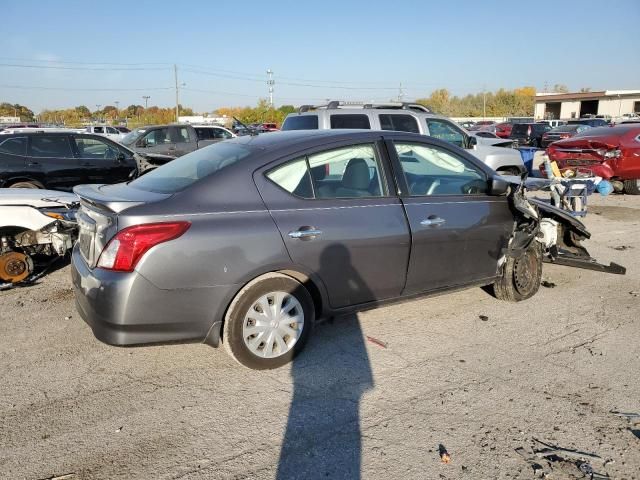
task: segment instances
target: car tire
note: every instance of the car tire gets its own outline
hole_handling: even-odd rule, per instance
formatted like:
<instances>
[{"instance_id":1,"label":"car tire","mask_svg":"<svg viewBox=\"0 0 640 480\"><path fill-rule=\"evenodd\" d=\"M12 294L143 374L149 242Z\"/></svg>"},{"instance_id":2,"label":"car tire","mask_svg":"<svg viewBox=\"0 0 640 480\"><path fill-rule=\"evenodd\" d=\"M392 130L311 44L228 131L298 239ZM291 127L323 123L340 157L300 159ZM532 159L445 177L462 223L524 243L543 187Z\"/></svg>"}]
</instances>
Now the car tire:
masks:
<instances>
[{"instance_id":1,"label":"car tire","mask_svg":"<svg viewBox=\"0 0 640 480\"><path fill-rule=\"evenodd\" d=\"M314 304L311 295L301 283L283 274L272 273L261 277L247 284L236 296L228 309L223 326L223 343L228 354L239 363L247 368L259 370L278 368L290 362L303 348L310 334L315 318ZM283 309L288 309L287 313L283 313ZM294 319L298 321L286 323Z\"/></svg>"},{"instance_id":2,"label":"car tire","mask_svg":"<svg viewBox=\"0 0 640 480\"><path fill-rule=\"evenodd\" d=\"M534 240L525 252L519 258L508 257L503 267L502 275L493 285L493 294L498 299L512 302L516 302L528 299L535 295L539 289L542 275L542 260L543 254L541 244Z\"/></svg>"},{"instance_id":3,"label":"car tire","mask_svg":"<svg viewBox=\"0 0 640 480\"><path fill-rule=\"evenodd\" d=\"M43 188L43 187L33 182L23 181L21 182L17 182L11 185L10 184L10 188L14 188L33 189L38 189Z\"/></svg>"},{"instance_id":4,"label":"car tire","mask_svg":"<svg viewBox=\"0 0 640 480\"><path fill-rule=\"evenodd\" d=\"M632 195L640 195L640 179L637 179L633 180L625 180L624 183L624 189L625 193Z\"/></svg>"}]
</instances>

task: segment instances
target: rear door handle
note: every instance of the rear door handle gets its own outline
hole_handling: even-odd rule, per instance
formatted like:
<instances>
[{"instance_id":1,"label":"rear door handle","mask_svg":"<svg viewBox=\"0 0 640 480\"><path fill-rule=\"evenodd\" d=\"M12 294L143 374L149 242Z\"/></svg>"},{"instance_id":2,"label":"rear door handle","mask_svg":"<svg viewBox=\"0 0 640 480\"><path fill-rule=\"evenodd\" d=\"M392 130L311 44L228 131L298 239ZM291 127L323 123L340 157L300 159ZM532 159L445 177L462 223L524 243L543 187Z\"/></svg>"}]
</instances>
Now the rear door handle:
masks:
<instances>
[{"instance_id":1,"label":"rear door handle","mask_svg":"<svg viewBox=\"0 0 640 480\"><path fill-rule=\"evenodd\" d=\"M438 226L443 224L446 223L446 220L441 218L434 215L430 216L426 219L421 221L420 224L424 226Z\"/></svg>"},{"instance_id":2,"label":"rear door handle","mask_svg":"<svg viewBox=\"0 0 640 480\"><path fill-rule=\"evenodd\" d=\"M323 231L313 228L308 228L302 229L294 231L288 232L288 236L295 239L308 240L312 239L318 236L322 235Z\"/></svg>"}]
</instances>

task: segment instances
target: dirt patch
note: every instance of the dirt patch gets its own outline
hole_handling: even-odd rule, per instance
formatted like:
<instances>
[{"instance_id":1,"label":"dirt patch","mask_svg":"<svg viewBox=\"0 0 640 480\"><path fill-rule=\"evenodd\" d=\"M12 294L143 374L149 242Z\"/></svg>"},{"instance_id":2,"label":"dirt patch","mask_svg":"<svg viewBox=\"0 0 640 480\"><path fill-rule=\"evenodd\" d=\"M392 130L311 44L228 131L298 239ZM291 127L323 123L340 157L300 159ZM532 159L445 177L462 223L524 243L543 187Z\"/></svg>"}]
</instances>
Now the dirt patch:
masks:
<instances>
[{"instance_id":1,"label":"dirt patch","mask_svg":"<svg viewBox=\"0 0 640 480\"><path fill-rule=\"evenodd\" d=\"M619 221L640 220L640 210L634 208L617 206L607 206L595 205L588 208L589 213L596 215L599 215L610 220Z\"/></svg>"}]
</instances>

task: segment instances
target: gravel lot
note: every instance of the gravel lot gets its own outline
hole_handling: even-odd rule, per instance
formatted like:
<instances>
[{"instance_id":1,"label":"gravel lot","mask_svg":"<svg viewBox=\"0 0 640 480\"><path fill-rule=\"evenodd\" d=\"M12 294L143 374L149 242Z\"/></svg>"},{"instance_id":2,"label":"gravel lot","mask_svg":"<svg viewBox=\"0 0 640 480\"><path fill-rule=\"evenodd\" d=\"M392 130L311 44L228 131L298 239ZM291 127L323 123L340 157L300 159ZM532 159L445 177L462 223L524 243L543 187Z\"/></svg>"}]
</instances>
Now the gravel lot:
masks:
<instances>
[{"instance_id":1,"label":"gravel lot","mask_svg":"<svg viewBox=\"0 0 640 480\"><path fill-rule=\"evenodd\" d=\"M197 344L123 349L100 344L75 311L67 266L33 286L0 293L0 478L49 479L59 477L71 479L317 478L450 479L534 478L543 472L533 469L536 462L554 478L583 478L576 464L531 457L536 440L601 456L589 462L595 471L617 479L640 478L640 425L610 412L640 412L640 197L614 196L603 199L593 196L585 222L594 235L585 245L600 262L614 261L629 268L626 277L545 265L544 279L557 285L520 304L501 303L479 289L385 307L319 325L307 349L290 368L267 372L243 370L220 350ZM451 463L443 464L437 451L440 443L451 453ZM386 342L386 348L366 338Z\"/></svg>"}]
</instances>

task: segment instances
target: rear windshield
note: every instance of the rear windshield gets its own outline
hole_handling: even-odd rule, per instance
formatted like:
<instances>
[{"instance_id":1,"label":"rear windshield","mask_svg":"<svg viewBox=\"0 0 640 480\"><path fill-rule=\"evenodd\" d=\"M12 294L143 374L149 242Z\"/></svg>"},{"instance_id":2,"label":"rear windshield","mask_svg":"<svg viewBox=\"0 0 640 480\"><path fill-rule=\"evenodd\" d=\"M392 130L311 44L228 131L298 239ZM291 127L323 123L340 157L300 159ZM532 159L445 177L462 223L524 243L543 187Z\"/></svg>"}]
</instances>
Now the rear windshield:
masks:
<instances>
[{"instance_id":1,"label":"rear windshield","mask_svg":"<svg viewBox=\"0 0 640 480\"><path fill-rule=\"evenodd\" d=\"M583 131L576 135L581 137L606 135L609 136L619 136L623 135L630 130L623 128L611 127L605 126L607 127L601 127L589 128Z\"/></svg>"},{"instance_id":2,"label":"rear windshield","mask_svg":"<svg viewBox=\"0 0 640 480\"><path fill-rule=\"evenodd\" d=\"M160 193L173 193L183 190L197 181L227 167L248 156L252 151L248 148L237 144L221 142L198 150L178 158L148 173L129 183L132 187L142 190Z\"/></svg>"},{"instance_id":3,"label":"rear windshield","mask_svg":"<svg viewBox=\"0 0 640 480\"><path fill-rule=\"evenodd\" d=\"M282 130L314 130L318 129L318 115L289 115L284 121L282 126Z\"/></svg>"},{"instance_id":4,"label":"rear windshield","mask_svg":"<svg viewBox=\"0 0 640 480\"><path fill-rule=\"evenodd\" d=\"M589 128L589 126L581 125L564 125L562 126L556 127L551 130L550 133L574 132L578 131L578 133L582 129Z\"/></svg>"}]
</instances>

